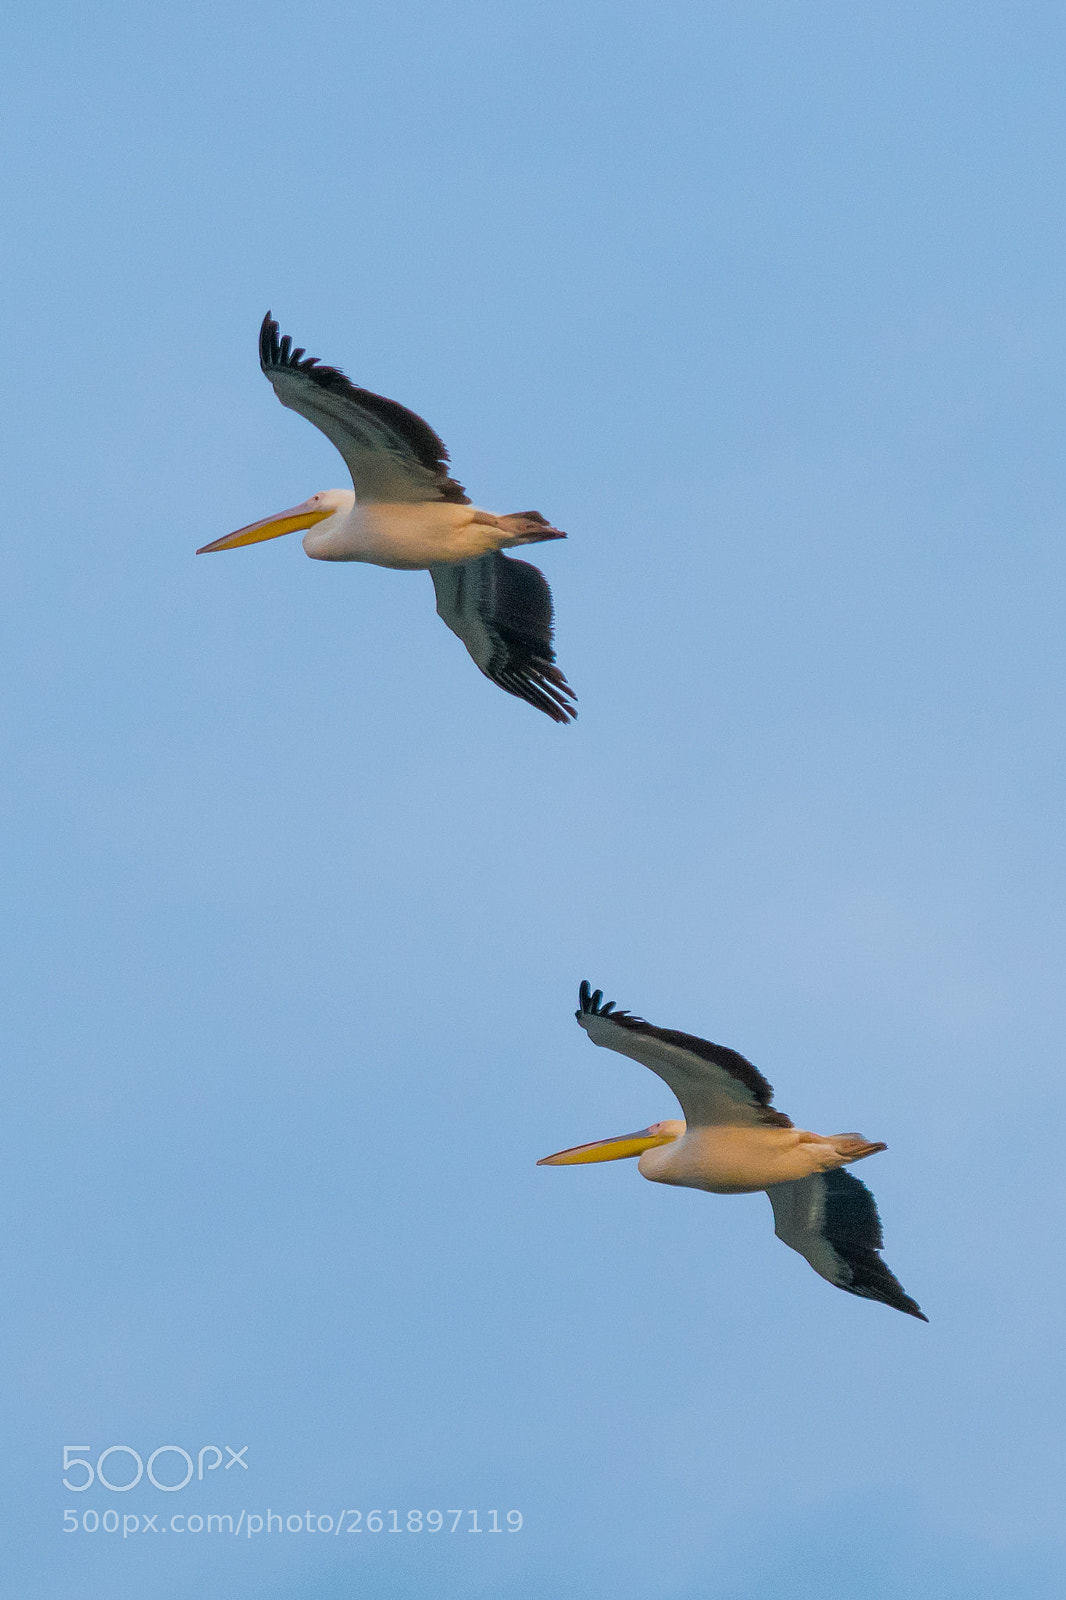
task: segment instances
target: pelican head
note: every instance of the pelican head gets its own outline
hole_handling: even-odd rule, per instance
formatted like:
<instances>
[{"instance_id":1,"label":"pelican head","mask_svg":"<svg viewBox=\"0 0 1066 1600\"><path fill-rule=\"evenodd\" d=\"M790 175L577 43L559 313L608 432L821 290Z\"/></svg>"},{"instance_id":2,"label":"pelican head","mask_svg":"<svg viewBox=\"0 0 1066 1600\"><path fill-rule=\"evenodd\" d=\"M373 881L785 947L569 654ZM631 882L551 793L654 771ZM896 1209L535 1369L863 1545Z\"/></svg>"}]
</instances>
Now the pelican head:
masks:
<instances>
[{"instance_id":1,"label":"pelican head","mask_svg":"<svg viewBox=\"0 0 1066 1600\"><path fill-rule=\"evenodd\" d=\"M644 1176L651 1176L645 1169L644 1157L647 1152L659 1146L672 1143L682 1137L686 1130L686 1124L683 1120L669 1119L654 1124L637 1132L573 1147L539 1160L538 1165L565 1165L601 1162L639 1156L638 1169Z\"/></svg>"},{"instance_id":2,"label":"pelican head","mask_svg":"<svg viewBox=\"0 0 1066 1600\"><path fill-rule=\"evenodd\" d=\"M355 501L354 493L349 490L328 490L317 493L302 504L241 528L199 549L197 554L226 550L267 540L295 531L313 528L317 525L337 516L345 516L351 511ZM304 547L308 554L314 554L305 535Z\"/></svg>"}]
</instances>

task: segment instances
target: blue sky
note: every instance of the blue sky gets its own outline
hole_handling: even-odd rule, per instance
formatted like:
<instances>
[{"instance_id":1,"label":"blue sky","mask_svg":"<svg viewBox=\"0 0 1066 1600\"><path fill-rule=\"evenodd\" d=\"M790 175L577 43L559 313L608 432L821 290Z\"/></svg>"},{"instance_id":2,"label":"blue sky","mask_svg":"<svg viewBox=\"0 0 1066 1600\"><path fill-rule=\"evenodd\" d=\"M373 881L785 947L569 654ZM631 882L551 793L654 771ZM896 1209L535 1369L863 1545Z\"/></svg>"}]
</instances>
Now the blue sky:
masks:
<instances>
[{"instance_id":1,"label":"blue sky","mask_svg":"<svg viewBox=\"0 0 1066 1600\"><path fill-rule=\"evenodd\" d=\"M2 603L5 1056L5 1510L20 1596L517 1597L581 1593L591 1600L1058 1596L1063 1582L1062 1340L1063 740L1063 17L1053 5L638 4L59 6L45 2L4 23L5 578ZM434 615L428 577L307 562L294 538L197 562L196 546L346 478L329 443L275 402L257 367L255 333L268 305L301 345L429 418L480 504L540 510L571 534L538 554L556 595L560 661L581 699L578 724L564 730L488 685ZM582 976L634 1011L743 1050L801 1126L861 1129L890 1148L864 1169L885 1219L886 1259L932 1318L929 1327L833 1290L774 1239L764 1196L724 1199L642 1183L632 1165L536 1170L541 1154L674 1114L667 1090L635 1063L589 1047L571 1016ZM523 1511L520 1534L64 1535L63 1512L156 1516L454 1507ZM63 1489L63 1445L248 1446L247 1464L175 1493Z\"/></svg>"}]
</instances>

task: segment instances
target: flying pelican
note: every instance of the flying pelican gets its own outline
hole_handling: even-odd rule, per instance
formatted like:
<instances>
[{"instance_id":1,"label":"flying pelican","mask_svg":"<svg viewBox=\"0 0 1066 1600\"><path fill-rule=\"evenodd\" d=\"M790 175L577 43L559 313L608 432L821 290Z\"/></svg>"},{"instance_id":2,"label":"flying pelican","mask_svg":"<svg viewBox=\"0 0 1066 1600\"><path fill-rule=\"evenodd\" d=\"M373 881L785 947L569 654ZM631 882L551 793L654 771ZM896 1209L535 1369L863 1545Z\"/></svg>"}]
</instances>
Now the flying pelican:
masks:
<instances>
[{"instance_id":1,"label":"flying pelican","mask_svg":"<svg viewBox=\"0 0 1066 1600\"><path fill-rule=\"evenodd\" d=\"M573 693L555 662L552 599L548 584L537 567L500 555L503 548L566 537L536 511L498 516L472 506L461 484L447 474L448 453L442 441L420 417L393 401L353 385L343 373L294 348L268 310L260 331L260 364L281 403L314 423L339 450L352 476L354 490L320 491L302 504L242 528L203 547L196 554L232 549L306 528L303 547L313 559L357 561L406 570L428 569L434 583L437 613L463 643L479 669L496 684L564 724L576 715Z\"/></svg>"},{"instance_id":2,"label":"flying pelican","mask_svg":"<svg viewBox=\"0 0 1066 1600\"><path fill-rule=\"evenodd\" d=\"M574 1147L545 1158L537 1164L571 1165L639 1156L638 1171L652 1181L727 1194L766 1191L773 1208L776 1236L803 1256L830 1283L853 1294L883 1302L924 1321L928 1320L879 1256L883 1235L874 1199L867 1187L842 1167L888 1148L854 1133L822 1136L795 1128L787 1116L771 1107L773 1088L749 1061L733 1050L678 1031L659 1028L606 1002L582 981L577 1019L592 1041L637 1060L663 1079L678 1098L686 1119L661 1121L635 1133Z\"/></svg>"}]
</instances>

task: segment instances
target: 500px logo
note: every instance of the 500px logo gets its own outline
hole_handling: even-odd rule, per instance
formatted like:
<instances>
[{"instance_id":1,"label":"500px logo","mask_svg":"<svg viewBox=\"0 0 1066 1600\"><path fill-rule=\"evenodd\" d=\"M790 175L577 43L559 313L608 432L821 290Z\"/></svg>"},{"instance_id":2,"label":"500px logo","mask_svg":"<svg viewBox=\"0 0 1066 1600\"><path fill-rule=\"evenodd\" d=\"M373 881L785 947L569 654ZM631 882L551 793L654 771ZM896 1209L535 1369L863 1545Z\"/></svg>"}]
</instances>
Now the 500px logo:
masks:
<instances>
[{"instance_id":1,"label":"500px logo","mask_svg":"<svg viewBox=\"0 0 1066 1600\"><path fill-rule=\"evenodd\" d=\"M244 1458L249 1445L236 1450L227 1445L208 1444L200 1448L195 1458L182 1447L172 1444L159 1445L149 1456L146 1465L137 1451L125 1444L111 1445L99 1453L95 1465L87 1458L92 1446L63 1445L63 1474L82 1468L85 1476L81 1481L72 1481L64 1474L62 1481L67 1490L78 1493L88 1490L95 1481L110 1492L125 1492L135 1487L146 1473L148 1480L156 1489L166 1492L176 1492L186 1487L193 1479L203 1480L205 1471L214 1471L223 1465L223 1449L229 1458L224 1463L224 1471L236 1466L248 1471L248 1464ZM107 1466L110 1457L128 1457L125 1472L119 1461ZM172 1460L164 1465L160 1459L178 1456L180 1465ZM128 1481L112 1481L109 1472L117 1477L128 1476ZM164 1480L179 1475L179 1481L169 1482Z\"/></svg>"}]
</instances>

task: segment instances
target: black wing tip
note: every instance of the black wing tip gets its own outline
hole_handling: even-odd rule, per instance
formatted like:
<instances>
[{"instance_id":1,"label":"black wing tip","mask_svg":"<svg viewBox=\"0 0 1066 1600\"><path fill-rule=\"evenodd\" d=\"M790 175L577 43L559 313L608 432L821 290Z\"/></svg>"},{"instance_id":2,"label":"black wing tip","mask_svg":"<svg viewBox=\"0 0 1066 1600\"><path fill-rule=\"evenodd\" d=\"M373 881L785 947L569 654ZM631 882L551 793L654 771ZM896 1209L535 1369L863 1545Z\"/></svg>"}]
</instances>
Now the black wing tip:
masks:
<instances>
[{"instance_id":1,"label":"black wing tip","mask_svg":"<svg viewBox=\"0 0 1066 1600\"><path fill-rule=\"evenodd\" d=\"M579 1020L584 1015L610 1017L612 1021L627 1018L628 1013L616 1011L616 1003L612 1001L604 1001L602 989L591 990L588 980L582 980L579 989L579 1010L574 1014Z\"/></svg>"},{"instance_id":2,"label":"black wing tip","mask_svg":"<svg viewBox=\"0 0 1066 1600\"><path fill-rule=\"evenodd\" d=\"M824 1237L840 1260L849 1281L838 1282L838 1286L859 1297L878 1301L925 1322L930 1321L912 1297L908 1295L880 1254L884 1243L882 1226L875 1198L865 1183L847 1168L843 1167L822 1174L825 1197Z\"/></svg>"},{"instance_id":3,"label":"black wing tip","mask_svg":"<svg viewBox=\"0 0 1066 1600\"><path fill-rule=\"evenodd\" d=\"M549 662L531 660L483 670L488 678L500 688L543 712L555 722L565 725L577 719L576 698L561 671Z\"/></svg>"},{"instance_id":4,"label":"black wing tip","mask_svg":"<svg viewBox=\"0 0 1066 1600\"><path fill-rule=\"evenodd\" d=\"M878 1269L877 1274L876 1297L889 1306L926 1323L930 1320L921 1309L916 1300L906 1293L899 1281L878 1254L876 1260Z\"/></svg>"},{"instance_id":5,"label":"black wing tip","mask_svg":"<svg viewBox=\"0 0 1066 1600\"><path fill-rule=\"evenodd\" d=\"M497 612L489 623L499 646L487 666L480 667L487 677L499 687L549 716L554 721L564 725L577 719L577 695L556 663L554 644L554 608L550 588L539 567L495 551L491 559Z\"/></svg>"},{"instance_id":6,"label":"black wing tip","mask_svg":"<svg viewBox=\"0 0 1066 1600\"><path fill-rule=\"evenodd\" d=\"M281 336L279 323L268 309L260 328L260 361L262 369L268 376L273 370L288 369L302 373L324 388L346 392L356 388L340 369L322 364L318 357L307 356L304 347L294 348L291 335Z\"/></svg>"},{"instance_id":7,"label":"black wing tip","mask_svg":"<svg viewBox=\"0 0 1066 1600\"><path fill-rule=\"evenodd\" d=\"M527 662L516 668L492 671L486 674L499 687L549 716L556 723L566 725L577 718L576 697L560 670L547 662Z\"/></svg>"},{"instance_id":8,"label":"black wing tip","mask_svg":"<svg viewBox=\"0 0 1066 1600\"><path fill-rule=\"evenodd\" d=\"M856 1275L855 1281L849 1285L842 1285L847 1291L859 1297L875 1300L927 1324L929 1319L914 1299L907 1294L880 1257L875 1256L876 1267L881 1270Z\"/></svg>"},{"instance_id":9,"label":"black wing tip","mask_svg":"<svg viewBox=\"0 0 1066 1600\"><path fill-rule=\"evenodd\" d=\"M265 372L274 362L278 347L279 337L279 326L272 316L272 311L268 309L261 324L259 336L259 350L261 366Z\"/></svg>"},{"instance_id":10,"label":"black wing tip","mask_svg":"<svg viewBox=\"0 0 1066 1600\"><path fill-rule=\"evenodd\" d=\"M574 1014L579 1018L583 1015L598 1015L603 998L602 990L598 989L593 991L588 981L583 979L579 987L579 1010Z\"/></svg>"}]
</instances>

